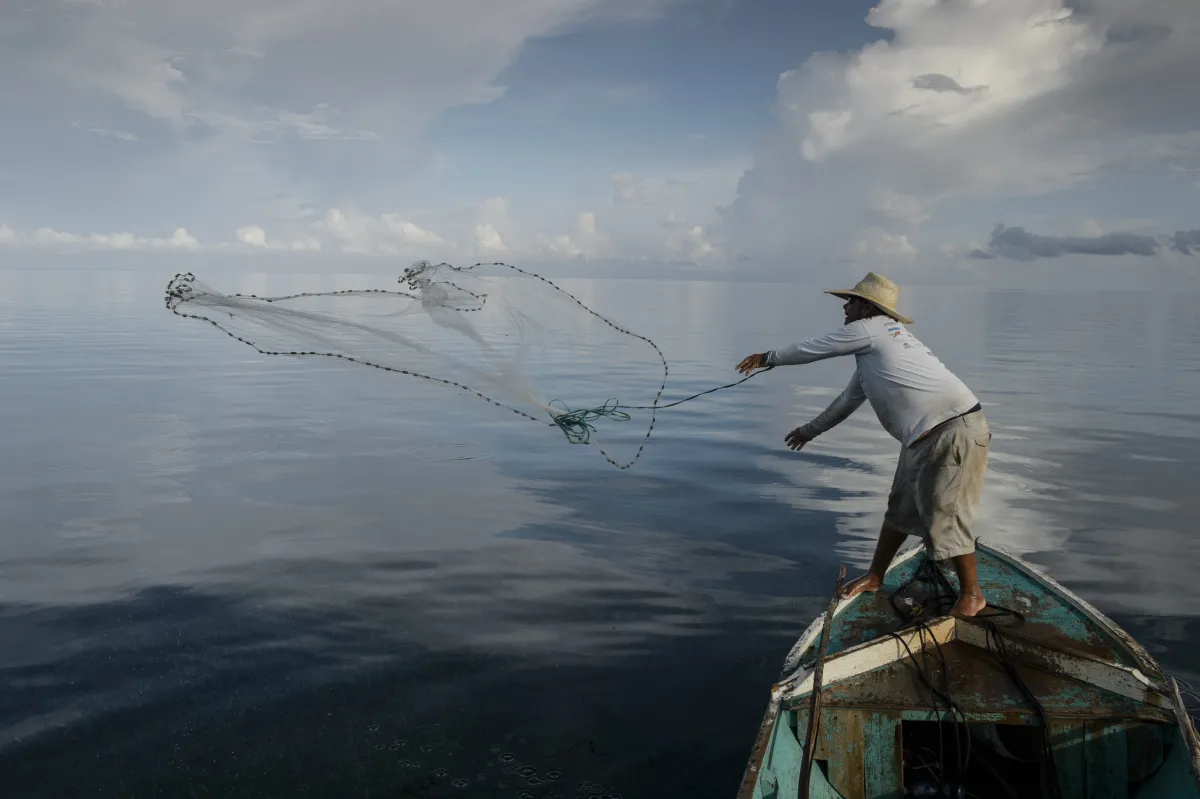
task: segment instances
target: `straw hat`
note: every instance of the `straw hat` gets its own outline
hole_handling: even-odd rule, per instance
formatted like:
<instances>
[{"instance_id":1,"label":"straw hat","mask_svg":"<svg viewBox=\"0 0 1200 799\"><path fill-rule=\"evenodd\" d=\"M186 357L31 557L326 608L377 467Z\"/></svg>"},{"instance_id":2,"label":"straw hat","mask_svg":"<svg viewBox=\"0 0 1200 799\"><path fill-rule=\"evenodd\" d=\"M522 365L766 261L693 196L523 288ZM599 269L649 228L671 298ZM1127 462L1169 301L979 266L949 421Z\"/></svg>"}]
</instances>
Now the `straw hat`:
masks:
<instances>
[{"instance_id":1,"label":"straw hat","mask_svg":"<svg viewBox=\"0 0 1200 799\"><path fill-rule=\"evenodd\" d=\"M831 290L823 293L845 298L856 297L866 300L890 316L905 324L912 324L913 320L900 315L896 310L899 296L899 287L889 279L870 271L853 289L843 290Z\"/></svg>"}]
</instances>

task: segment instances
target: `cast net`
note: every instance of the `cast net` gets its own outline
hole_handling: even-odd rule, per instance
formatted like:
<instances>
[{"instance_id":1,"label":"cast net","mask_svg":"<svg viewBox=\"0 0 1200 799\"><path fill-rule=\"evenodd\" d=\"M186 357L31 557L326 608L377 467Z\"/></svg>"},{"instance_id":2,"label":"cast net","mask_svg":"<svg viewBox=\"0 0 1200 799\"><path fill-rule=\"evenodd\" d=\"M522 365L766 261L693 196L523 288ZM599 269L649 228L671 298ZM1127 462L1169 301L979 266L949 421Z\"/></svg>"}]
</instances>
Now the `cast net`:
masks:
<instances>
[{"instance_id":1,"label":"cast net","mask_svg":"<svg viewBox=\"0 0 1200 799\"><path fill-rule=\"evenodd\" d=\"M545 278L500 262L464 267L418 262L399 277L399 289L369 288L272 296L222 293L186 273L176 275L167 286L166 306L180 317L204 321L264 355L329 358L386 371L452 391L469 400L486 402L492 413L510 413L565 435L569 442L594 446L610 464L626 469L639 459L652 431L668 373L667 361L655 343L603 316Z\"/></svg>"}]
</instances>

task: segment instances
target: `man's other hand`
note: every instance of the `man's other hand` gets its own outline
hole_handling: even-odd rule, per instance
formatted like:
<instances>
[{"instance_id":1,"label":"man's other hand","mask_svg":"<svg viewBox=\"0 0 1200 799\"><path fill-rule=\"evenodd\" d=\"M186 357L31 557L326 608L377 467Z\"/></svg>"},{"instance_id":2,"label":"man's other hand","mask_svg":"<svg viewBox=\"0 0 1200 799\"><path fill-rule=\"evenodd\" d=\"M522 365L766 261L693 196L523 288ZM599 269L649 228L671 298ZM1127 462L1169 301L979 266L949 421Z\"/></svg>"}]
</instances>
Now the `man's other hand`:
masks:
<instances>
[{"instance_id":1,"label":"man's other hand","mask_svg":"<svg viewBox=\"0 0 1200 799\"><path fill-rule=\"evenodd\" d=\"M736 368L738 372L744 375L750 374L753 370L767 367L767 353L756 353L748 356L740 362Z\"/></svg>"},{"instance_id":2,"label":"man's other hand","mask_svg":"<svg viewBox=\"0 0 1200 799\"><path fill-rule=\"evenodd\" d=\"M785 437L785 443L793 450L800 450L810 439L805 437L802 433L800 428L796 428Z\"/></svg>"}]
</instances>

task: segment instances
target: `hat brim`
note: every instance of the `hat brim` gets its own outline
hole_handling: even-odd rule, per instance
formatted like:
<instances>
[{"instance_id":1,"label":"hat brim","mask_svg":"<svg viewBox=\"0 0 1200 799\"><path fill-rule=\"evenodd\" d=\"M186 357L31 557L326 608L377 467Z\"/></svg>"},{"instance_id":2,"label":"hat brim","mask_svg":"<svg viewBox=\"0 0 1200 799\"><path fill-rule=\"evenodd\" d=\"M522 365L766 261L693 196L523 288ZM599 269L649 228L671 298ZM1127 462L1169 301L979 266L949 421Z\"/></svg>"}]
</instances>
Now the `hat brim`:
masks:
<instances>
[{"instance_id":1,"label":"hat brim","mask_svg":"<svg viewBox=\"0 0 1200 799\"><path fill-rule=\"evenodd\" d=\"M865 300L896 320L904 324L913 324L913 320L900 314L896 309L886 306L867 296L853 290L829 290L824 293L843 298L857 298Z\"/></svg>"}]
</instances>

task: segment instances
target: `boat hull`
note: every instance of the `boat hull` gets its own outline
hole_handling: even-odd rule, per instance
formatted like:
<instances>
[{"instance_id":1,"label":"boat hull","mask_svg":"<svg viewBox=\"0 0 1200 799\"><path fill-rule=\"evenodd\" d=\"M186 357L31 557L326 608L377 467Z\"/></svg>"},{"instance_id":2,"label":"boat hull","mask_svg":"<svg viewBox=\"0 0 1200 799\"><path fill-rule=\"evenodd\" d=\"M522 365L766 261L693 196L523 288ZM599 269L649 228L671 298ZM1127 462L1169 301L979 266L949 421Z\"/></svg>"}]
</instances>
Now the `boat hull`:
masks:
<instances>
[{"instance_id":1,"label":"boat hull","mask_svg":"<svg viewBox=\"0 0 1200 799\"><path fill-rule=\"evenodd\" d=\"M880 592L837 603L832 615L808 794L809 799L873 799L911 795L950 796L961 787L964 796L1058 796L1064 799L1179 797L1200 799L1200 744L1174 684L1142 646L1110 620L1036 568L1007 552L980 542L977 552L980 581L992 608L978 619L956 619L942 614L957 587L952 574L927 559L921 546L896 559ZM786 657L782 677L774 686L738 792L739 799L798 799L822 617L813 622Z\"/></svg>"}]
</instances>

